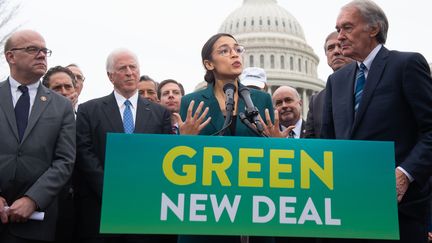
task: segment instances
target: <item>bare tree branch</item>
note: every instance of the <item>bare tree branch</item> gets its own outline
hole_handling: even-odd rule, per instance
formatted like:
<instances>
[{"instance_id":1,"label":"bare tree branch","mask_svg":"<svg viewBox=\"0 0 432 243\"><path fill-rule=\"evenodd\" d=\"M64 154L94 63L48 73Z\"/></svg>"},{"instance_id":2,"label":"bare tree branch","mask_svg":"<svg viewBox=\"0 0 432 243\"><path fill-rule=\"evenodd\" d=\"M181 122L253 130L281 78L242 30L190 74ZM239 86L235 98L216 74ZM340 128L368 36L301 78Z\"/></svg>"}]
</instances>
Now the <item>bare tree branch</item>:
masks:
<instances>
[{"instance_id":1,"label":"bare tree branch","mask_svg":"<svg viewBox=\"0 0 432 243\"><path fill-rule=\"evenodd\" d=\"M19 3L18 5L10 6L10 5L7 0L0 0L0 47L3 49L4 44L8 37L20 27L20 25L11 26L9 25L15 16L18 12L20 8L20 7Z\"/></svg>"},{"instance_id":2,"label":"bare tree branch","mask_svg":"<svg viewBox=\"0 0 432 243\"><path fill-rule=\"evenodd\" d=\"M5 42L11 35L13 33L22 25L17 23L12 24L12 21L19 11L20 7L20 4L10 4L10 1L6 0L0 0L0 80L4 80L6 73L2 70L6 69L6 62L4 57L4 53L3 51Z\"/></svg>"}]
</instances>

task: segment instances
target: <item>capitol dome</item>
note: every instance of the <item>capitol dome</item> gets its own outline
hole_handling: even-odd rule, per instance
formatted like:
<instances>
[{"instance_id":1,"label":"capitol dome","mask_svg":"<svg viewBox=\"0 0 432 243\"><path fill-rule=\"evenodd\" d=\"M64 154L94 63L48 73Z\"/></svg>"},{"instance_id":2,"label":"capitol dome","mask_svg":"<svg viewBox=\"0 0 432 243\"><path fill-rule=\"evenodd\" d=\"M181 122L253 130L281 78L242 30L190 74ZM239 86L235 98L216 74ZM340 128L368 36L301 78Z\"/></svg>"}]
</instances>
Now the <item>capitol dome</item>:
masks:
<instances>
[{"instance_id":1,"label":"capitol dome","mask_svg":"<svg viewBox=\"0 0 432 243\"><path fill-rule=\"evenodd\" d=\"M219 32L230 33L238 40L238 42L246 47L246 51L243 57L245 67L257 66L265 69L267 76L268 91L271 93L278 87L282 85L288 85L294 87L298 90L303 102L303 114L305 115L307 111L309 98L312 94L323 89L325 84L322 80L318 79L317 70L319 59L311 47L307 44L302 27L295 18L286 10L277 4L277 0L244 0L243 5L232 12L225 20L220 27Z\"/></svg>"}]
</instances>

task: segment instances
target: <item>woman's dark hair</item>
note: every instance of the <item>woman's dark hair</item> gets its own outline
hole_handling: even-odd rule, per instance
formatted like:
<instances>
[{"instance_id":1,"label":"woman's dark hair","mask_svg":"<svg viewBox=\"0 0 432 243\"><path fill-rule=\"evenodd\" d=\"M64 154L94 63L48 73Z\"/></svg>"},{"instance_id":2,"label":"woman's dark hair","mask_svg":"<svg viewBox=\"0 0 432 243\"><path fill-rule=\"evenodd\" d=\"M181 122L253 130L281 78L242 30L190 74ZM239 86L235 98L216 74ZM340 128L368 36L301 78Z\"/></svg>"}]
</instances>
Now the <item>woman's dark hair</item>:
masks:
<instances>
[{"instance_id":1,"label":"woman's dark hair","mask_svg":"<svg viewBox=\"0 0 432 243\"><path fill-rule=\"evenodd\" d=\"M212 57L213 47L215 43L220 38L224 36L226 36L236 40L231 34L225 33L219 33L214 35L204 44L204 45L201 52L202 62L206 71L204 78L207 83L213 83L215 82L215 78L213 72L214 71L208 70L205 66L204 61L207 60L212 61Z\"/></svg>"}]
</instances>

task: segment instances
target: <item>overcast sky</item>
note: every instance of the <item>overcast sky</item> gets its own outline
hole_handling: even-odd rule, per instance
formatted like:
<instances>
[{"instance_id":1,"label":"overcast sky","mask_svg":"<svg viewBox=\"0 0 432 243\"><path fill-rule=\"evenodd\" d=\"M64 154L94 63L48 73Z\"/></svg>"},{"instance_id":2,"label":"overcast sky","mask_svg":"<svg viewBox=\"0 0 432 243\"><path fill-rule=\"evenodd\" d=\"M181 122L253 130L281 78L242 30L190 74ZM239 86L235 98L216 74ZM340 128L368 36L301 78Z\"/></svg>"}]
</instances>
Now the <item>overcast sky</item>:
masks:
<instances>
[{"instance_id":1,"label":"overcast sky","mask_svg":"<svg viewBox=\"0 0 432 243\"><path fill-rule=\"evenodd\" d=\"M21 3L20 14L14 18L13 25L20 24L22 29L34 29L44 36L48 47L54 51L48 61L49 67L76 63L83 69L86 79L80 102L106 95L112 91L112 86L106 76L105 61L108 54L116 48L125 47L138 54L142 74L146 74L158 81L171 78L181 82L185 86L186 92L192 92L196 84L203 80L204 70L201 64L200 52L203 45L210 36L216 33L227 16L242 5L243 0L108 0L100 1L78 0L46 0L30 1L10 0L11 3ZM432 32L430 28L432 1L427 0L394 1L388 0L376 0L387 15L390 25L386 47L390 49L421 52L429 62L432 62ZM313 49L320 59L318 70L318 77L325 81L331 72L327 65L323 49L323 42L328 33L334 30L335 22L341 6L348 2L347 0L278 0L277 2L295 17L303 28L307 42ZM2 76L7 76L8 70L2 63Z\"/></svg>"}]
</instances>

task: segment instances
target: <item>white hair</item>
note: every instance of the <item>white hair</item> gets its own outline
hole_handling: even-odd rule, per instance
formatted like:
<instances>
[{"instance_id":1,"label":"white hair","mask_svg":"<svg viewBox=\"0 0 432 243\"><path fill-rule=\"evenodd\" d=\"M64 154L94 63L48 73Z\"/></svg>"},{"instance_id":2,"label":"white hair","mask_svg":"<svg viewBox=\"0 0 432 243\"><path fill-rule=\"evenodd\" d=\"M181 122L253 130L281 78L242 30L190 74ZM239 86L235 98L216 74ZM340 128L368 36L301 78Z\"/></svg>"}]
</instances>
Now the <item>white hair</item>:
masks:
<instances>
[{"instance_id":1,"label":"white hair","mask_svg":"<svg viewBox=\"0 0 432 243\"><path fill-rule=\"evenodd\" d=\"M125 48L120 48L111 52L108 56L106 62L106 71L108 72L112 72L114 68L114 65L116 57L120 54L124 54L126 53L131 55L135 60L138 66L139 66L139 63L137 55L131 51Z\"/></svg>"}]
</instances>

